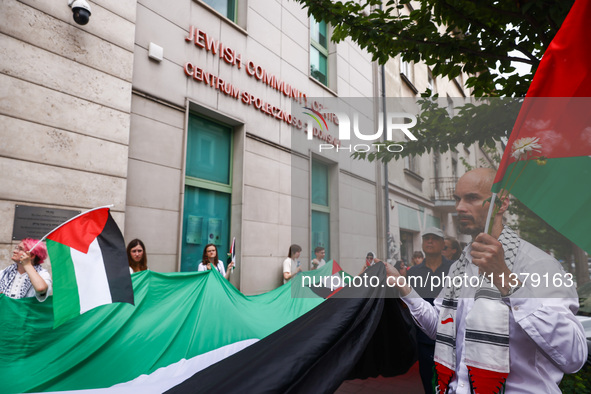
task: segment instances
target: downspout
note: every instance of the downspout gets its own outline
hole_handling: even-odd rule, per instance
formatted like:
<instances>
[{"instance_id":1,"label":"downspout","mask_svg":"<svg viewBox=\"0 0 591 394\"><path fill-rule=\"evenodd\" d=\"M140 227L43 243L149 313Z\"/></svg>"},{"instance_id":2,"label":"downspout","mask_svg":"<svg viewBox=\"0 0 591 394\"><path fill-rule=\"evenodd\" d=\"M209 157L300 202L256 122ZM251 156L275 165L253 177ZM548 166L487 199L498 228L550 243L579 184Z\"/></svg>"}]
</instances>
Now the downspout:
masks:
<instances>
[{"instance_id":1,"label":"downspout","mask_svg":"<svg viewBox=\"0 0 591 394\"><path fill-rule=\"evenodd\" d=\"M384 170L384 202L385 216L386 256L386 261L390 262L393 257L390 254L389 240L390 224L389 190L388 162L383 162ZM382 96L383 130L385 130L387 122L386 103L386 94L385 65L381 64L381 92ZM384 144L387 140L386 137L388 133L382 132ZM379 7L382 11L382 2Z\"/></svg>"}]
</instances>

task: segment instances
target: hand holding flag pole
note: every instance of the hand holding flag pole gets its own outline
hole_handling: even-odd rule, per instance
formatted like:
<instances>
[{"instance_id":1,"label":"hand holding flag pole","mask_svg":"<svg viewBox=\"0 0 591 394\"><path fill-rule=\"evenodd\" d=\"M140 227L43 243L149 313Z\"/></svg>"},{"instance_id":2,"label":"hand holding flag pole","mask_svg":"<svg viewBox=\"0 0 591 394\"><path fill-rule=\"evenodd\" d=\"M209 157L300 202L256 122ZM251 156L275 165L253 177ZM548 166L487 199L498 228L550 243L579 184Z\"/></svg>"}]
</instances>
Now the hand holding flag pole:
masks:
<instances>
[{"instance_id":1,"label":"hand holding flag pole","mask_svg":"<svg viewBox=\"0 0 591 394\"><path fill-rule=\"evenodd\" d=\"M492 193L491 199L485 225L485 230L487 234L491 235L492 231L492 222L494 222L494 219L492 219L493 212L496 200L497 193Z\"/></svg>"}]
</instances>

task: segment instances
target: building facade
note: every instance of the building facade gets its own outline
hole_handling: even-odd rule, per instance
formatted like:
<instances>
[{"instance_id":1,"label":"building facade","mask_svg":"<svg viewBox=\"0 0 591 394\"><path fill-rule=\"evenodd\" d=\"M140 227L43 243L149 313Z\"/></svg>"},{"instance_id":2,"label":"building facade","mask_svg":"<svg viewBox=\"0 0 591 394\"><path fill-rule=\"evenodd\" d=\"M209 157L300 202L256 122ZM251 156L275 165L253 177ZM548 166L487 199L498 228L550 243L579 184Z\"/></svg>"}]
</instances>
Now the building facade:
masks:
<instances>
[{"instance_id":1,"label":"building facade","mask_svg":"<svg viewBox=\"0 0 591 394\"><path fill-rule=\"evenodd\" d=\"M314 246L320 244L327 248L327 257L338 260L344 267L357 270L367 249L378 247L376 166L365 163L349 164L349 156L320 156L307 147L296 147L293 140L304 136L306 119L295 119L291 106L298 105L319 109L314 98L346 96L373 98L375 66L368 55L349 41L336 45L329 42L330 27L312 20L299 5L289 1L218 2L208 1L184 1L174 6L156 1L138 1L133 82L125 230L125 238L141 237L146 243L151 268L164 271L191 271L197 268L205 244L214 243L225 259L232 239L236 238L238 263L230 281L248 295L272 289L282 283L282 263L292 242L303 246L301 262L307 270ZM354 208L357 200L370 202L363 205L364 224L352 226L359 209ZM357 237L365 238L356 246L351 246ZM163 53L159 59L154 56L153 50Z\"/></svg>"},{"instance_id":2,"label":"building facade","mask_svg":"<svg viewBox=\"0 0 591 394\"><path fill-rule=\"evenodd\" d=\"M128 169L128 158L136 11L136 1L111 2L107 1L93 2L91 22L82 27L75 23L66 1L54 2L24 1L1 1L0 6L0 142L0 234L0 262L2 268L10 263L11 249L22 237L39 235L62 217L97 206L112 205L113 216L122 229L125 221Z\"/></svg>"},{"instance_id":3,"label":"building facade","mask_svg":"<svg viewBox=\"0 0 591 394\"><path fill-rule=\"evenodd\" d=\"M196 271L206 244L214 243L225 262L233 238L237 247L237 267L229 279L245 294L259 294L282 284L282 264L292 243L303 246L300 262L306 270L318 244L349 273L358 273L368 250L397 260L420 248L420 230L427 225L440 225L449 236L456 235L450 187L463 170L457 153L429 155L392 162L388 165L350 158L352 141L341 141L338 119L322 105L325 100L362 100L363 114L372 125L379 121L381 91L389 97L415 97L429 85L442 96L461 97L469 94L460 81L433 80L426 66L392 60L383 68L371 61L371 57L348 39L338 44L330 42L331 27L308 16L306 10L289 0L210 1L188 0L171 3L149 0L115 2L94 0L89 24L77 26L66 3L27 1L0 3L1 70L0 99L0 213L4 225L0 229L1 268L9 264L11 249L21 236L35 235L61 217L112 203L112 212L127 241L137 237L145 242L149 268L158 272ZM474 165L482 156L473 146L458 150ZM394 254L387 252L387 233L392 234ZM315 124L313 113L322 114L325 126ZM385 72L386 86L382 86L380 72Z\"/></svg>"}]
</instances>

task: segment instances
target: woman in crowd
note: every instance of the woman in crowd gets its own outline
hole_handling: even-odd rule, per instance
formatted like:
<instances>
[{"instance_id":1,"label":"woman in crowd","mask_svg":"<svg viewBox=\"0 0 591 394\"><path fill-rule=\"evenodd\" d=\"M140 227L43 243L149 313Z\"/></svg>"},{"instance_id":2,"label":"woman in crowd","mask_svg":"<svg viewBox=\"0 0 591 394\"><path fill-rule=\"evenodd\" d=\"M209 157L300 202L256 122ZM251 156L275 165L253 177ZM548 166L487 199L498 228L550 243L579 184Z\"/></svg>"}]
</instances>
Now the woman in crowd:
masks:
<instances>
[{"instance_id":1,"label":"woman in crowd","mask_svg":"<svg viewBox=\"0 0 591 394\"><path fill-rule=\"evenodd\" d=\"M289 246L288 257L284 260L283 265L283 282L284 284L300 272L302 272L302 269L300 265L299 259L302 249L299 245L293 244Z\"/></svg>"},{"instance_id":2,"label":"woman in crowd","mask_svg":"<svg viewBox=\"0 0 591 394\"><path fill-rule=\"evenodd\" d=\"M395 265L393 266L399 271L400 275L401 275L405 277L407 276L407 271L409 267L408 267L406 263L403 259L398 261L397 261Z\"/></svg>"},{"instance_id":3,"label":"woman in crowd","mask_svg":"<svg viewBox=\"0 0 591 394\"><path fill-rule=\"evenodd\" d=\"M48 296L52 294L52 280L48 271L40 266L48 256L47 250L45 245L37 240L29 238L24 238L14 249L12 255L13 264L0 271L0 294L4 294L9 297L17 299L34 296L42 303Z\"/></svg>"},{"instance_id":4,"label":"woman in crowd","mask_svg":"<svg viewBox=\"0 0 591 394\"><path fill-rule=\"evenodd\" d=\"M412 265L410 266L415 266L420 264L423 262L424 258L423 252L419 251L414 251L413 254L411 263Z\"/></svg>"},{"instance_id":5,"label":"woman in crowd","mask_svg":"<svg viewBox=\"0 0 591 394\"><path fill-rule=\"evenodd\" d=\"M218 270L222 276L229 280L230 274L235 263L229 262L227 272L222 261L219 260L217 247L213 244L207 244L204 249L202 259L198 267L198 272L210 270L214 268Z\"/></svg>"},{"instance_id":6,"label":"woman in crowd","mask_svg":"<svg viewBox=\"0 0 591 394\"><path fill-rule=\"evenodd\" d=\"M131 274L132 273L147 270L147 255L145 247L143 242L138 239L134 239L128 244L127 249L128 264L129 264Z\"/></svg>"},{"instance_id":7,"label":"woman in crowd","mask_svg":"<svg viewBox=\"0 0 591 394\"><path fill-rule=\"evenodd\" d=\"M362 275L365 270L371 266L377 263L381 262L381 260L377 258L375 253L371 251L367 253L366 258L364 262L361 270L358 275Z\"/></svg>"},{"instance_id":8,"label":"woman in crowd","mask_svg":"<svg viewBox=\"0 0 591 394\"><path fill-rule=\"evenodd\" d=\"M458 241L452 238L446 238L444 241L444 247L442 251L442 255L448 260L453 262L459 259L461 252L461 248Z\"/></svg>"}]
</instances>

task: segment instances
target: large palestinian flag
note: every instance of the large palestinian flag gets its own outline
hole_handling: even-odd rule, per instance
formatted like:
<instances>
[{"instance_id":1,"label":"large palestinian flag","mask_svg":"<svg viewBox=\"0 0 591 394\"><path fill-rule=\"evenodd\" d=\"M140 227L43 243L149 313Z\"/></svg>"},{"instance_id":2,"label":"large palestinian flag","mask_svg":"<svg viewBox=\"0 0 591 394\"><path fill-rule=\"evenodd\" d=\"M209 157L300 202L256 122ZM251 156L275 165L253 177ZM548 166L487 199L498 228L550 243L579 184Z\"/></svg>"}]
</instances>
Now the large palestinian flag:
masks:
<instances>
[{"instance_id":1,"label":"large palestinian flag","mask_svg":"<svg viewBox=\"0 0 591 394\"><path fill-rule=\"evenodd\" d=\"M314 294L326 298L330 297L342 289L345 283L344 277L352 277L343 270L337 262L333 260L329 260L325 265L315 270L306 271L292 279L292 295L295 297L305 297ZM311 289L313 293L302 290L303 289Z\"/></svg>"},{"instance_id":2,"label":"large palestinian flag","mask_svg":"<svg viewBox=\"0 0 591 394\"><path fill-rule=\"evenodd\" d=\"M415 361L412 323L405 319L395 299L383 299L384 288L346 289L342 291L360 291L360 297L347 299L311 297L293 298L289 283L268 293L255 296L244 296L214 270L205 272L164 274L146 271L132 275L136 304L109 304L92 310L52 330L52 297L42 304L30 299L16 300L0 295L0 389L0 393L76 391L104 393L221 392L333 392L344 379L382 375L391 376L406 372ZM379 265L373 274L385 280L384 266Z\"/></svg>"},{"instance_id":3,"label":"large palestinian flag","mask_svg":"<svg viewBox=\"0 0 591 394\"><path fill-rule=\"evenodd\" d=\"M97 208L79 215L60 226L45 237L52 268L54 295L54 323L56 327L68 320L98 306L116 302L134 303L133 293L124 240L119 228L111 216L109 208Z\"/></svg>"},{"instance_id":4,"label":"large palestinian flag","mask_svg":"<svg viewBox=\"0 0 591 394\"><path fill-rule=\"evenodd\" d=\"M509 140L496 176L493 191L498 193L503 189L507 190L553 227L583 249L591 253L591 147L591 52L588 47L591 40L591 1L577 0L544 55L527 94Z\"/></svg>"}]
</instances>

